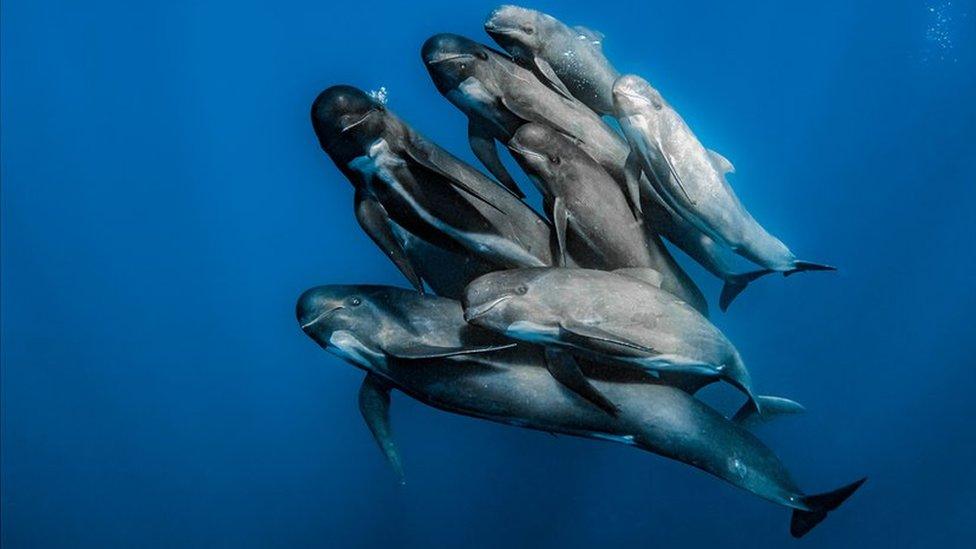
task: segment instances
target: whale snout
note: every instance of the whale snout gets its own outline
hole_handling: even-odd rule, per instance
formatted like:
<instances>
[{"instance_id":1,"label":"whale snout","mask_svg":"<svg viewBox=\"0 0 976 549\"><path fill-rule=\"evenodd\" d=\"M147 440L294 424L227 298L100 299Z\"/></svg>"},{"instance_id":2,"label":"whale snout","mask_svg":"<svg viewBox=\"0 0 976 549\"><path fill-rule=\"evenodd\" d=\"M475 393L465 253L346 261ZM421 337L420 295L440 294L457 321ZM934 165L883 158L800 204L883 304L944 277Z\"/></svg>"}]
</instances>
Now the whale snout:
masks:
<instances>
[{"instance_id":1,"label":"whale snout","mask_svg":"<svg viewBox=\"0 0 976 549\"><path fill-rule=\"evenodd\" d=\"M425 41L421 49L421 56L425 64L429 66L433 65L464 56L469 55L475 43L468 39L458 35L447 33L440 33L432 36Z\"/></svg>"}]
</instances>

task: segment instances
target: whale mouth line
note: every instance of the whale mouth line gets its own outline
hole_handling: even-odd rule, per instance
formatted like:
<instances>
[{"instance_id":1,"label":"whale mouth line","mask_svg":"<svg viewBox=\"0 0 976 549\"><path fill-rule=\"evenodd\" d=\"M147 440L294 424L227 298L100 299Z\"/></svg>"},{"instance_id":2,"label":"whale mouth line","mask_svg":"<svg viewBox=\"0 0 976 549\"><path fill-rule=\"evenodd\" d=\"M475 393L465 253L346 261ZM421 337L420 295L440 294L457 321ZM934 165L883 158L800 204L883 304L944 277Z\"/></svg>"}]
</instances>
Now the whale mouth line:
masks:
<instances>
[{"instance_id":1,"label":"whale mouth line","mask_svg":"<svg viewBox=\"0 0 976 549\"><path fill-rule=\"evenodd\" d=\"M340 133L345 133L350 130L362 124L373 115L377 112L377 109L372 109L365 113L362 117L356 121L341 128Z\"/></svg>"},{"instance_id":2,"label":"whale mouth line","mask_svg":"<svg viewBox=\"0 0 976 549\"><path fill-rule=\"evenodd\" d=\"M486 304L479 307L475 307L473 310L469 309L472 313L465 312L465 320L469 322L475 320L484 316L500 304L514 297L513 295L504 295Z\"/></svg>"},{"instance_id":3,"label":"whale mouth line","mask_svg":"<svg viewBox=\"0 0 976 549\"><path fill-rule=\"evenodd\" d=\"M534 157L542 160L546 159L544 155L515 145L509 144L508 149L512 151L523 156L530 157Z\"/></svg>"},{"instance_id":4,"label":"whale mouth line","mask_svg":"<svg viewBox=\"0 0 976 549\"><path fill-rule=\"evenodd\" d=\"M614 93L631 99L645 102L650 104L650 100L642 94L636 91L626 90L619 90Z\"/></svg>"},{"instance_id":5,"label":"whale mouth line","mask_svg":"<svg viewBox=\"0 0 976 549\"><path fill-rule=\"evenodd\" d=\"M301 325L301 328L303 331L308 329L328 316L337 311L344 308L343 306L338 306L321 313L314 318L312 320Z\"/></svg>"},{"instance_id":6,"label":"whale mouth line","mask_svg":"<svg viewBox=\"0 0 976 549\"><path fill-rule=\"evenodd\" d=\"M458 59L472 59L475 57L473 55L464 53L459 53L457 54L436 54L430 57L427 62L431 65L434 65Z\"/></svg>"},{"instance_id":7,"label":"whale mouth line","mask_svg":"<svg viewBox=\"0 0 976 549\"><path fill-rule=\"evenodd\" d=\"M502 27L493 25L486 24L485 27L486 32L490 34L513 35L517 34L520 30L513 27Z\"/></svg>"}]
</instances>

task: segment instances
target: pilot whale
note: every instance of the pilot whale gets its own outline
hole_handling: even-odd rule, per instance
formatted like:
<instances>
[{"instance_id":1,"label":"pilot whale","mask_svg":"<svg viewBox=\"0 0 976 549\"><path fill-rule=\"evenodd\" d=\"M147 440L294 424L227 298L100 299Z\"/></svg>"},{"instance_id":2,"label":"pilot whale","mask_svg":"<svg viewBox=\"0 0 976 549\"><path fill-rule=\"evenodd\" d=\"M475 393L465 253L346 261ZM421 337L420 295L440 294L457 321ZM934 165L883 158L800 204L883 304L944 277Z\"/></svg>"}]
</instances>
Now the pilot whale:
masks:
<instances>
[{"instance_id":1,"label":"pilot whale","mask_svg":"<svg viewBox=\"0 0 976 549\"><path fill-rule=\"evenodd\" d=\"M620 75L602 52L603 34L584 27L578 26L571 28L550 15L534 10L512 5L503 5L493 11L484 24L486 32L521 64L534 72L540 80L559 93L573 96L601 115L613 114L612 84Z\"/></svg>"},{"instance_id":2,"label":"pilot whale","mask_svg":"<svg viewBox=\"0 0 976 549\"><path fill-rule=\"evenodd\" d=\"M663 288L661 274L651 269L623 269L613 272L584 269L537 268L493 272L474 280L465 291L463 302L466 321L518 340L545 345L595 360L655 372L664 371L724 380L741 390L758 408L748 371L738 352L728 339L698 311ZM599 406L609 408L606 401L578 381L582 394ZM578 375L564 355L561 367L554 375L562 380L562 375Z\"/></svg>"},{"instance_id":3,"label":"pilot whale","mask_svg":"<svg viewBox=\"0 0 976 549\"><path fill-rule=\"evenodd\" d=\"M833 270L833 267L798 260L786 245L765 230L743 206L724 176L735 171L730 161L715 152L704 148L681 117L647 81L634 75L620 77L613 87L615 112L641 169L652 183L657 193L672 210L711 238L753 262L770 270L788 273L811 270Z\"/></svg>"},{"instance_id":4,"label":"pilot whale","mask_svg":"<svg viewBox=\"0 0 976 549\"><path fill-rule=\"evenodd\" d=\"M417 289L423 288L418 270L390 222L425 242L462 256L470 256L496 269L523 266L552 265L551 235L548 223L523 202L501 186L420 135L379 102L354 87L341 85L328 88L317 97L312 107L312 123L323 149L356 189L356 216L365 231L393 261Z\"/></svg>"},{"instance_id":5,"label":"pilot whale","mask_svg":"<svg viewBox=\"0 0 976 549\"><path fill-rule=\"evenodd\" d=\"M707 304L702 294L665 248L659 237L646 233L628 208L626 198L603 168L565 136L545 125L530 123L519 128L508 145L516 159L537 186L543 196L546 212L554 226L560 250L574 257L578 266L602 270L611 270L630 267L648 267L654 269L668 279L662 284L678 297L707 315Z\"/></svg>"},{"instance_id":6,"label":"pilot whale","mask_svg":"<svg viewBox=\"0 0 976 549\"><path fill-rule=\"evenodd\" d=\"M327 351L367 373L359 391L360 411L388 462L402 479L402 460L394 441L390 420L391 391L395 389L433 407L450 412L531 429L621 443L688 464L792 511L790 532L801 538L859 489L864 479L827 493L810 495L800 490L787 469L767 446L740 424L746 413L733 422L682 390L668 385L592 380L597 387L619 404L619 413L614 417L594 408L554 380L547 372L541 350L534 346L521 344L513 348L464 322L458 302L391 287L364 286L323 286L306 291L298 300L296 315L304 332Z\"/></svg>"}]
</instances>

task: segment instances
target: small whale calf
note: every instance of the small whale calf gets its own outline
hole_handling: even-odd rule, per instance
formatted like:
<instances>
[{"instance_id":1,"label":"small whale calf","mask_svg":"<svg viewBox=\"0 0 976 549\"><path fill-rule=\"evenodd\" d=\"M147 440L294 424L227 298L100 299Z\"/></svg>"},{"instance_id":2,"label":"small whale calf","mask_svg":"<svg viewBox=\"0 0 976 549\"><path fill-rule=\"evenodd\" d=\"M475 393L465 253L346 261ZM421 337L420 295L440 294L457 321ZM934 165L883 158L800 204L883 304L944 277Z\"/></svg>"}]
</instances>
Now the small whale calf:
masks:
<instances>
[{"instance_id":1,"label":"small whale calf","mask_svg":"<svg viewBox=\"0 0 976 549\"><path fill-rule=\"evenodd\" d=\"M643 77L620 74L602 52L603 35L583 27L569 27L546 13L507 4L493 11L483 26L504 52L457 34L437 33L423 44L420 56L437 90L468 118L468 144L491 178L432 142L387 108L387 92L375 96L347 84L322 90L311 106L311 123L319 144L354 189L354 214L362 229L402 273L413 289L368 284L316 286L300 295L295 312L301 330L327 352L366 372L359 390L359 409L381 452L402 483L405 468L390 425L391 393L396 390L437 409L524 428L625 444L693 466L792 512L790 534L802 538L850 497L866 479L818 495L801 491L777 456L749 429L783 415L801 413L804 407L789 399L755 393L753 380L733 342L708 318L709 302L665 245L665 238L725 283L717 304L722 311L752 282L768 274L834 269L798 259L788 247L759 224L739 200L726 178L733 164L701 143L682 118ZM717 381L729 384L746 397L737 412L724 414L696 396L700 389ZM542 196L541 216L529 203L499 154L500 142Z\"/></svg>"},{"instance_id":2,"label":"small whale calf","mask_svg":"<svg viewBox=\"0 0 976 549\"><path fill-rule=\"evenodd\" d=\"M741 390L755 403L749 374L739 354L725 336L702 315L663 286L661 275L652 269L624 269L612 272L583 269L542 268L509 270L490 273L475 280L466 289L463 300L467 321L517 340L542 344L584 355L594 360L656 372L665 371L677 374L725 380Z\"/></svg>"}]
</instances>

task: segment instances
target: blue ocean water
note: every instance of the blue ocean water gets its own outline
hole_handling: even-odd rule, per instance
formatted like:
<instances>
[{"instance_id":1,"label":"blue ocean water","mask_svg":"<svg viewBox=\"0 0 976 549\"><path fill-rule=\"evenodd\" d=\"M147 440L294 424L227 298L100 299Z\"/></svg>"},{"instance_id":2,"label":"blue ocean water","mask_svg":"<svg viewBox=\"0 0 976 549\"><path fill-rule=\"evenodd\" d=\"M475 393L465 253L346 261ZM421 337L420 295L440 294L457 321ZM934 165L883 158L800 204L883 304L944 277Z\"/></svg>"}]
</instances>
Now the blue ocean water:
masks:
<instances>
[{"instance_id":1,"label":"blue ocean water","mask_svg":"<svg viewBox=\"0 0 976 549\"><path fill-rule=\"evenodd\" d=\"M788 512L686 466L619 445L548 435L451 415L395 394L392 415L408 483L398 487L360 418L355 399L362 373L319 350L294 323L294 301L302 290L321 283L404 283L394 268L360 231L352 215L352 189L320 150L308 122L308 107L318 91L336 82L389 90L389 106L425 134L471 162L463 116L436 93L419 58L420 43L433 32L454 31L488 42L480 26L494 2L132 2L8 0L2 3L0 135L2 199L2 547L590 547L968 547L976 514L974 333L976 78L976 3L970 0L772 2L535 2L530 6L606 33L605 50L620 69L648 76L706 142L737 164L732 183L752 212L804 258L838 265L839 273L763 279L714 321L734 340L762 391L796 398L809 410L760 432L809 492L829 490L867 474L871 479L851 500L800 543L788 538ZM708 296L717 296L718 284L693 267Z\"/></svg>"}]
</instances>

